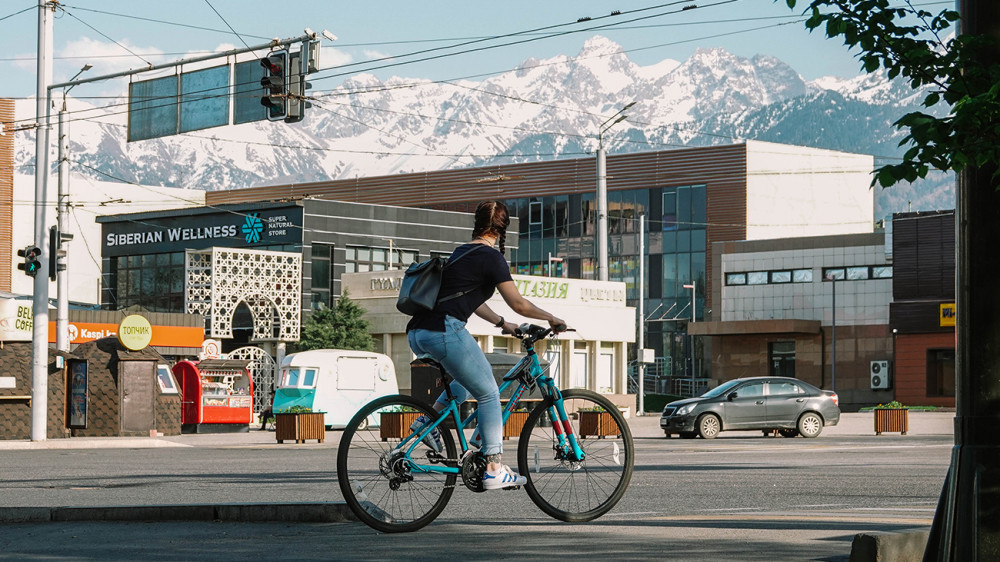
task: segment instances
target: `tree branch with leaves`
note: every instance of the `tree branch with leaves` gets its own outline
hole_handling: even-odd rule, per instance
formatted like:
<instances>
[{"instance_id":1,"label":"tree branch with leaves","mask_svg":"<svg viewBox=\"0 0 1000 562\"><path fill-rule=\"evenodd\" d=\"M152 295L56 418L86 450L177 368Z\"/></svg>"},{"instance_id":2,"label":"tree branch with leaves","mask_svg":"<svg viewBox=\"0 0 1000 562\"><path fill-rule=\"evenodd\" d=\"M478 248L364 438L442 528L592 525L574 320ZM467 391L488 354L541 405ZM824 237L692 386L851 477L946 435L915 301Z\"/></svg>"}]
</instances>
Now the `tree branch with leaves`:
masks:
<instances>
[{"instance_id":1,"label":"tree branch with leaves","mask_svg":"<svg viewBox=\"0 0 1000 562\"><path fill-rule=\"evenodd\" d=\"M889 78L903 77L913 89L927 91L921 104L928 110L944 102L949 108L947 115L940 117L924 111L907 113L893 124L906 133L899 146L908 146L901 163L886 165L876 170L872 183L887 187L901 180L912 181L925 177L930 169L959 171L970 165L979 167L1000 162L1000 66L983 62L993 58L982 56L987 49L996 49L996 42L990 37L953 34L953 26L959 19L959 12L947 8L935 14L914 6L910 0L892 3L887 0L811 0L803 13L808 16L805 25L810 30L822 29L829 38L842 37L847 47L859 49L858 59L866 73L885 69ZM796 0L784 0L793 9L800 3Z\"/></svg>"}]
</instances>

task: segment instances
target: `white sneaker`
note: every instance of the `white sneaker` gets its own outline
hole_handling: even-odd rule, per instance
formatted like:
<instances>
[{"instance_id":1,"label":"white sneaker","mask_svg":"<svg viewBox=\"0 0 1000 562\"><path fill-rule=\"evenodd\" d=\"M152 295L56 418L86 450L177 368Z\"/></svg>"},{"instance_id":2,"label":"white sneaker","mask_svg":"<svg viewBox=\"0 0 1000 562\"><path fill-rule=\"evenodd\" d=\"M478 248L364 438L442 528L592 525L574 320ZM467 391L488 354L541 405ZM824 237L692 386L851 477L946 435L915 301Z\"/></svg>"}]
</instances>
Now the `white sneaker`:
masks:
<instances>
[{"instance_id":1,"label":"white sneaker","mask_svg":"<svg viewBox=\"0 0 1000 562\"><path fill-rule=\"evenodd\" d=\"M423 440L424 444L436 452L441 453L443 449L442 441L439 430L435 427L432 431L425 436ZM416 432L421 431L425 424L430 423L431 420L425 415L421 414L410 426L411 431Z\"/></svg>"},{"instance_id":2,"label":"white sneaker","mask_svg":"<svg viewBox=\"0 0 1000 562\"><path fill-rule=\"evenodd\" d=\"M526 485L527 478L514 472L506 465L502 465L501 471L494 475L487 471L483 475L483 486L484 490L501 489Z\"/></svg>"}]
</instances>

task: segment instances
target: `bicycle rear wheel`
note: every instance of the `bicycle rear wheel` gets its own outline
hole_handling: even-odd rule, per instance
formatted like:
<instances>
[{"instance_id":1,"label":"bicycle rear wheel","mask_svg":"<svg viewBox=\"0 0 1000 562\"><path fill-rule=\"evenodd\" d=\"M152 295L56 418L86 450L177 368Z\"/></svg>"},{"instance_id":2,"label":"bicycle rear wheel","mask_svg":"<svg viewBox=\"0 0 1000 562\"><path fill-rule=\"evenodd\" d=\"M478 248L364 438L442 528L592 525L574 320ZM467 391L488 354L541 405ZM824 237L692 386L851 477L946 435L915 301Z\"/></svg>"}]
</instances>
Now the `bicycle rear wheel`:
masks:
<instances>
[{"instance_id":1,"label":"bicycle rear wheel","mask_svg":"<svg viewBox=\"0 0 1000 562\"><path fill-rule=\"evenodd\" d=\"M451 432L439 426L443 447L442 454L436 455L425 443L420 443L407 459L405 452L412 445L412 440L401 447L401 441L412 434L410 427L413 417L422 413L432 420L437 416L426 404L409 396L395 395L378 399L362 407L344 429L337 456L337 472L339 485L348 506L359 519L374 529L387 533L415 531L433 521L446 506L454 490L457 475L421 471L413 468L411 459L423 465L455 465L456 453L455 443ZM411 412L407 419L392 421L383 412Z\"/></svg>"},{"instance_id":2,"label":"bicycle rear wheel","mask_svg":"<svg viewBox=\"0 0 1000 562\"><path fill-rule=\"evenodd\" d=\"M551 421L543 425L546 413L553 404L553 399L546 400L531 412L520 435L518 447L518 466L521 474L527 477L526 491L534 503L545 513L557 519L568 522L584 522L593 520L611 510L626 492L633 470L633 443L630 429L618 409L608 399L594 392L583 390L569 390L562 392L564 404L574 434L586 457L581 461L572 460L570 445L560 446ZM594 410L599 407L606 416L597 427L586 427L591 424L586 419L581 429L581 411Z\"/></svg>"}]
</instances>

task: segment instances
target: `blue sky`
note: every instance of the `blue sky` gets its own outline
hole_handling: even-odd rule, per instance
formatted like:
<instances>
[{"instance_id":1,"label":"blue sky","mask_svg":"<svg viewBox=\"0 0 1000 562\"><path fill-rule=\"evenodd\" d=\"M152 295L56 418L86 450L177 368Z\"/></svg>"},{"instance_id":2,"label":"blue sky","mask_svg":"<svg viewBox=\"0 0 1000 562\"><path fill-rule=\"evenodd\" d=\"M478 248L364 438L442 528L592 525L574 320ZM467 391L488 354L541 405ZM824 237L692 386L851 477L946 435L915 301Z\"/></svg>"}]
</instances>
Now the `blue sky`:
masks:
<instances>
[{"instance_id":1,"label":"blue sky","mask_svg":"<svg viewBox=\"0 0 1000 562\"><path fill-rule=\"evenodd\" d=\"M335 43L324 41L323 68L349 63L348 70L360 72L374 65L362 62L392 55L393 67L373 71L382 80L390 75L440 80L502 72L514 68L526 59L576 54L586 39L599 33L622 45L635 63L646 66L667 59L684 60L698 47L722 47L738 55L772 54L788 63L807 80L829 75L848 77L859 74L859 64L839 41L825 39L821 33L809 33L784 0L590 1L435 2L393 1L357 2L322 1L294 2L247 0L66 0L54 23L55 82L66 81L87 62L95 67L83 76L102 75L178 59L215 50L261 44L273 37L298 37L306 26L316 31L329 30L339 38ZM0 17L0 30L5 44L0 69L8 78L0 88L1 97L25 97L35 94L36 0L3 0ZM502 43L516 44L413 63L407 53L500 35L519 33L541 28L550 29L426 54L437 55ZM927 1L923 5L936 12L952 3ZM335 78L316 86L321 89L331 88L344 78ZM124 91L124 81L102 87ZM618 10L622 15L605 17ZM575 23L586 16L590 21Z\"/></svg>"}]
</instances>

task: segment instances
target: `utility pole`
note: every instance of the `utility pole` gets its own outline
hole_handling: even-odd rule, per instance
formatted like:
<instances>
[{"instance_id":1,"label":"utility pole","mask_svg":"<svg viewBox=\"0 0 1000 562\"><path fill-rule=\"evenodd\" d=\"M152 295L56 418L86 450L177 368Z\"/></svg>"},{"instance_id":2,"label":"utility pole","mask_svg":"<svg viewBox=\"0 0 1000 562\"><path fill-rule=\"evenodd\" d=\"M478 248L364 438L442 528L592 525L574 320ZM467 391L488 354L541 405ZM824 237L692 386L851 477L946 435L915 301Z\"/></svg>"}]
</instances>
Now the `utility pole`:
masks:
<instances>
[{"instance_id":1,"label":"utility pole","mask_svg":"<svg viewBox=\"0 0 1000 562\"><path fill-rule=\"evenodd\" d=\"M598 280L608 281L608 232L607 217L608 213L607 200L606 156L603 145L603 136L612 126L628 118L623 112L634 106L636 102L631 102L618 111L599 126L598 147L596 155L597 163L597 202L598 224L597 232L598 242L597 246L598 254Z\"/></svg>"},{"instance_id":2,"label":"utility pole","mask_svg":"<svg viewBox=\"0 0 1000 562\"><path fill-rule=\"evenodd\" d=\"M943 487L924 556L925 561L983 561L1000 559L1000 434L996 430L1000 425L1000 349L996 345L996 335L1000 329L1000 293L996 287L996 277L1000 272L1000 258L996 251L1000 241L1000 192L997 188L996 164L978 167L970 164L957 174L956 197L956 236L957 246L956 275L957 319L955 444L952 450L951 464ZM959 0L960 35L984 36L992 41L976 53L986 68L1000 64L1000 5L993 0Z\"/></svg>"},{"instance_id":3,"label":"utility pole","mask_svg":"<svg viewBox=\"0 0 1000 562\"><path fill-rule=\"evenodd\" d=\"M60 249L64 240L72 238L66 232L68 228L69 166L69 127L66 122L67 108L66 97L73 85L63 91L62 105L58 117L58 135L59 139L58 166L57 227L55 234L58 238L49 246L56 249L56 260L50 260L50 264L56 264L56 270L57 280L57 301L56 334L57 350L69 352L70 346L68 335L68 303L69 299L67 261L65 254ZM87 64L69 80L74 80L82 73L93 67Z\"/></svg>"},{"instance_id":4,"label":"utility pole","mask_svg":"<svg viewBox=\"0 0 1000 562\"><path fill-rule=\"evenodd\" d=\"M30 436L32 441L44 441L47 436L48 360L48 291L49 287L48 260L45 254L49 252L47 241L48 230L45 225L46 213L48 165L49 99L48 87L52 79L52 23L55 3L44 0L38 0L36 111L35 200L34 205L34 244L43 251L39 263L40 267L33 280L32 371L31 425Z\"/></svg>"},{"instance_id":5,"label":"utility pole","mask_svg":"<svg viewBox=\"0 0 1000 562\"><path fill-rule=\"evenodd\" d=\"M644 377L646 366L644 360L644 350L645 340L644 336L645 326L644 298L645 290L645 269L644 265L645 249L645 213L639 213L638 274L638 322L637 345L636 349L638 372L638 407L637 416L644 416Z\"/></svg>"}]
</instances>

